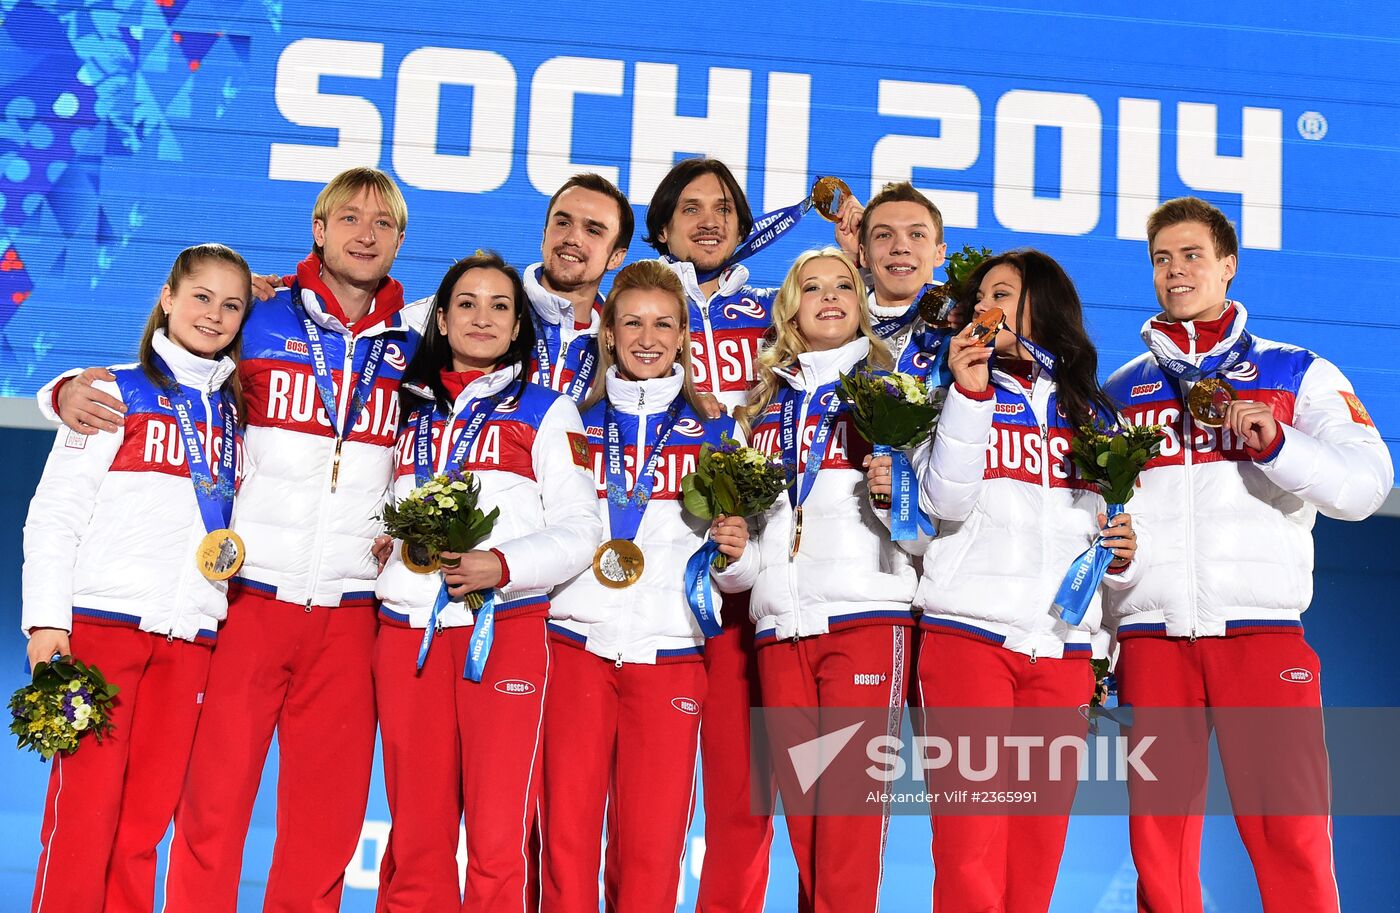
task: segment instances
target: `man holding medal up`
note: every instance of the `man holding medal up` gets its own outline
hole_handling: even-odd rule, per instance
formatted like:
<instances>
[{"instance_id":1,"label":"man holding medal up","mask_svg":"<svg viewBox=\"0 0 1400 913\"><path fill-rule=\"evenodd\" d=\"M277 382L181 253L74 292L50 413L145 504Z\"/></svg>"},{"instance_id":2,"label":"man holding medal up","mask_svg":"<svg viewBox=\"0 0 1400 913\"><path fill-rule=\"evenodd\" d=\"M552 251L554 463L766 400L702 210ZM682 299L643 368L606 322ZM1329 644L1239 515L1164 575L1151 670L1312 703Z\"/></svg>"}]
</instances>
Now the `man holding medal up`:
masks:
<instances>
[{"instance_id":1,"label":"man holding medal up","mask_svg":"<svg viewBox=\"0 0 1400 913\"><path fill-rule=\"evenodd\" d=\"M1130 422L1164 425L1167 440L1141 476L1132 508L1138 525L1151 528L1157 548L1135 587L1104 593L1106 622L1117 625L1119 698L1136 710L1132 741L1154 734L1164 770L1161 783L1131 780L1131 849L1138 874L1139 909L1153 913L1201 913L1199 863L1210 708L1257 708L1217 712L1214 722L1241 837L1254 865L1266 913L1336 913L1339 903L1333 867L1318 658L1305 641L1300 617L1312 598L1312 524L1317 513L1344 520L1362 520L1378 509L1393 485L1393 468L1388 450L1350 383L1335 365L1304 349L1251 336L1244 306L1225 297L1238 268L1236 230L1219 210L1196 197L1168 201L1148 217L1147 232L1160 313L1141 330L1149 350L1116 372L1105 388ZM1291 708L1288 731L1258 725L1259 708Z\"/></svg>"}]
</instances>

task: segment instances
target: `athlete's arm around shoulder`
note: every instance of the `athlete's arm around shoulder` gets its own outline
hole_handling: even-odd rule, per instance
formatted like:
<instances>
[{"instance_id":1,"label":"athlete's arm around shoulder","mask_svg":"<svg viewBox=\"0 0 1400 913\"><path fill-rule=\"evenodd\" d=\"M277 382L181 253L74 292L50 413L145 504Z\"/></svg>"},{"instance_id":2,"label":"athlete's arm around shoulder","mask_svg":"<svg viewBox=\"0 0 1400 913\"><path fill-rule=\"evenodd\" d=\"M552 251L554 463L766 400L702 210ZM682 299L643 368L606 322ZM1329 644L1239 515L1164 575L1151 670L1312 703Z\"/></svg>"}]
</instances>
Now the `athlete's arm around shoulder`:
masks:
<instances>
[{"instance_id":1,"label":"athlete's arm around shoulder","mask_svg":"<svg viewBox=\"0 0 1400 913\"><path fill-rule=\"evenodd\" d=\"M1306 368L1295 401L1293 425L1279 424L1280 442L1271 457L1257 463L1274 484L1315 506L1324 515L1341 520L1359 520L1368 517L1380 507L1394 484L1394 470L1390 453L1372 419L1343 373L1333 363L1318 357Z\"/></svg>"},{"instance_id":2,"label":"athlete's arm around shoulder","mask_svg":"<svg viewBox=\"0 0 1400 913\"><path fill-rule=\"evenodd\" d=\"M588 565L602 538L602 525L597 494L583 426L576 404L567 397L553 393L555 398L541 420L532 448L532 460L535 476L543 502L544 526L539 530L498 545L510 569L510 587L517 589L549 589L573 577Z\"/></svg>"},{"instance_id":3,"label":"athlete's arm around shoulder","mask_svg":"<svg viewBox=\"0 0 1400 913\"><path fill-rule=\"evenodd\" d=\"M63 427L58 430L26 518L23 543L24 563L22 578L22 626L25 631L42 627L71 631L73 572L79 545L87 535L98 493L124 439L124 424L111 434L84 435ZM121 395L114 381L96 381L99 390L121 404Z\"/></svg>"}]
</instances>

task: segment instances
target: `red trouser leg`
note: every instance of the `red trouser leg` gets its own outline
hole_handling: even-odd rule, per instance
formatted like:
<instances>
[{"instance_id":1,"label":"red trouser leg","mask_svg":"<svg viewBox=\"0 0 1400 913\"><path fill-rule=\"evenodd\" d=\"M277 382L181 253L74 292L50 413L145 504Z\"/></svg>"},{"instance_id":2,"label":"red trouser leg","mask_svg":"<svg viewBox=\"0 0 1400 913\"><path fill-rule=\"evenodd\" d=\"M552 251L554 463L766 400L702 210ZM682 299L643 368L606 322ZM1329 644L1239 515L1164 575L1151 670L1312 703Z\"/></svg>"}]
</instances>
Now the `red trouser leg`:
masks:
<instances>
[{"instance_id":1,"label":"red trouser leg","mask_svg":"<svg viewBox=\"0 0 1400 913\"><path fill-rule=\"evenodd\" d=\"M103 913L149 913L153 909L157 865L156 852L172 820L183 785L213 652L208 645L156 637L151 659L140 684L141 700L132 719L126 779L112 857L107 873L107 901Z\"/></svg>"},{"instance_id":2,"label":"red trouser leg","mask_svg":"<svg viewBox=\"0 0 1400 913\"><path fill-rule=\"evenodd\" d=\"M1336 913L1339 907L1328 808L1329 775L1321 712L1320 665L1317 655L1298 633L1261 633L1202 642L1207 689L1213 708L1293 708L1283 712L1228 710L1215 713L1215 727L1228 789L1235 807L1237 827L1254 867L1265 913Z\"/></svg>"},{"instance_id":3,"label":"red trouser leg","mask_svg":"<svg viewBox=\"0 0 1400 913\"><path fill-rule=\"evenodd\" d=\"M1077 781L1072 773L1053 782L1048 779L1047 770L1035 764L1032 781L1022 786L1012 783L1011 789L1033 789L1037 794L1036 810L1045 814L1008 814L1007 837L1005 913L1045 913L1049 909L1062 857ZM1040 659L1033 664L1019 654L1012 654L1020 672L1015 695L1014 734L1039 738L1048 747L1058 738L1066 735L1082 741L1087 735L1087 721L1077 709L1092 698L1094 679L1091 663L1083 659ZM1004 756L1004 763L1016 763L1019 759ZM1032 758L1044 759L1045 753L1035 753Z\"/></svg>"},{"instance_id":4,"label":"red trouser leg","mask_svg":"<svg viewBox=\"0 0 1400 913\"><path fill-rule=\"evenodd\" d=\"M542 769L541 743L544 705L550 662L550 652L544 617L525 617L498 622L482 682L458 679L456 703L463 765L462 782L468 860L463 913L524 913L530 903L527 882L529 833L537 805ZM467 654L465 640L454 657L460 669Z\"/></svg>"},{"instance_id":5,"label":"red trouser leg","mask_svg":"<svg viewBox=\"0 0 1400 913\"><path fill-rule=\"evenodd\" d=\"M920 633L920 701L928 734L954 742L958 735L967 733L973 745L981 742L980 736L997 736L1009 728L1017 681L1015 669L1001 647L959 636L923 629ZM932 839L931 850L934 866L933 909L941 913L1001 913L1006 892L1007 816L994 814L965 815L931 814ZM928 789L937 796L947 789L967 789L969 784L959 779L944 780L938 771L929 771ZM960 708L987 708L986 714L970 714ZM968 762L976 767L983 760L980 754Z\"/></svg>"},{"instance_id":6,"label":"red trouser leg","mask_svg":"<svg viewBox=\"0 0 1400 913\"><path fill-rule=\"evenodd\" d=\"M177 813L166 908L169 913L234 913L245 837L272 730L279 734L278 834L263 907L265 913L330 913L338 909L345 868L359 841L372 764L375 726L374 693L370 666L377 623L370 607L312 608L275 601L245 592L232 601L213 660L201 724L197 730L186 792Z\"/></svg>"},{"instance_id":7,"label":"red trouser leg","mask_svg":"<svg viewBox=\"0 0 1400 913\"><path fill-rule=\"evenodd\" d=\"M761 913L766 893L773 825L771 813L753 814L755 788L764 800L772 787L772 771L766 761L756 761L751 750L750 709L761 704L753 624L748 619L748 593L724 595L724 634L707 641L705 655L708 683L700 736L706 846L696 904L696 913Z\"/></svg>"},{"instance_id":8,"label":"red trouser leg","mask_svg":"<svg viewBox=\"0 0 1400 913\"><path fill-rule=\"evenodd\" d=\"M1135 750L1143 739L1152 736L1171 762L1165 769L1152 768L1160 780L1148 783L1133 775L1129 780L1130 809L1129 830L1131 851L1138 876L1138 909L1144 913L1203 913L1199 874L1204 802L1208 778L1209 729L1204 712L1207 702L1205 677L1196 645L1185 639L1144 637L1123 639L1117 665L1120 704L1134 708L1134 724L1128 732L1130 750ZM1155 708L1178 708L1165 713Z\"/></svg>"},{"instance_id":9,"label":"red trouser leg","mask_svg":"<svg viewBox=\"0 0 1400 913\"><path fill-rule=\"evenodd\" d=\"M462 811L461 765L456 714L450 711L455 701L456 682L462 673L452 641L462 638L464 629L449 628L436 637L421 673L415 674L417 655L424 631L381 624L374 651L373 669L382 740L385 785L392 824L388 848L382 864L377 909L383 913L456 913L462 905L456 856Z\"/></svg>"},{"instance_id":10,"label":"red trouser leg","mask_svg":"<svg viewBox=\"0 0 1400 913\"><path fill-rule=\"evenodd\" d=\"M614 664L581 648L554 644L550 685L544 706L544 771L539 820L542 841L540 910L550 913L597 913L599 868L604 817L616 745L618 721L618 683Z\"/></svg>"},{"instance_id":11,"label":"red trouser leg","mask_svg":"<svg viewBox=\"0 0 1400 913\"><path fill-rule=\"evenodd\" d=\"M155 847L163 837L181 782L178 774L157 783L148 772L184 764L179 745L187 746L198 715L197 685L187 690L183 685L207 667L209 650L207 646L173 642L136 629L79 623L69 639L74 656L99 668L107 680L121 688L112 708L113 729L100 743L88 736L71 755L54 756L41 829L42 852L38 863L32 909L38 913L101 913L105 910L150 910L153 903ZM157 835L144 845L163 808L165 817Z\"/></svg>"},{"instance_id":12,"label":"red trouser leg","mask_svg":"<svg viewBox=\"0 0 1400 913\"><path fill-rule=\"evenodd\" d=\"M619 672L620 689L615 762L612 792L616 826L607 876L609 909L618 913L650 913L674 908L694 803L700 715L704 703L707 678L704 665L699 661L658 665L626 664Z\"/></svg>"},{"instance_id":13,"label":"red trouser leg","mask_svg":"<svg viewBox=\"0 0 1400 913\"><path fill-rule=\"evenodd\" d=\"M767 707L818 707L821 731L828 732L840 727L827 718L847 720L840 708L869 708L881 710L885 734L898 735L906 685L909 628L871 625L787 643L769 645L760 650L760 668ZM826 814L786 816L804 896L799 898L799 908L825 913L877 910L888 821L887 813L854 816ZM821 781L814 786L820 811ZM780 772L792 765L779 765ZM784 781L784 790L794 785Z\"/></svg>"}]
</instances>

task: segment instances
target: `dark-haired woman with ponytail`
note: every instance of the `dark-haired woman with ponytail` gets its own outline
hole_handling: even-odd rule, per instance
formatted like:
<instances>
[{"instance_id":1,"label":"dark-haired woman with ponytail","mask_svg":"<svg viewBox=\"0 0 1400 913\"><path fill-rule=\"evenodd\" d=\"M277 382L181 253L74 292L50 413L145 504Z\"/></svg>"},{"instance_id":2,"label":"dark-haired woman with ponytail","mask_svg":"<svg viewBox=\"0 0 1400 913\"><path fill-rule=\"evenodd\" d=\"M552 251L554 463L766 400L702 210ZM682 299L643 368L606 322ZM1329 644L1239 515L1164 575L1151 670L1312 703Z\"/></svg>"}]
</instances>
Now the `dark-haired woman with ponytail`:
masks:
<instances>
[{"instance_id":1,"label":"dark-haired woman with ponytail","mask_svg":"<svg viewBox=\"0 0 1400 913\"><path fill-rule=\"evenodd\" d=\"M967 281L976 299L974 323L951 340L948 364L954 379L932 445L916 454L922 506L939 521L939 535L928 544L915 603L923 610L918 678L928 736L969 736L973 746L995 737L1000 757L969 759L972 770L996 760L997 777L985 782L930 782L930 788L1007 791L1006 801L965 807L940 803L933 812L934 909L942 913L998 910L1007 913L1042 913L1049 908L1076 783L1073 751L1058 783L1041 776L1047 749L1059 735L1084 737L1086 724L1078 709L1089 702L1094 686L1090 660L1102 610L1096 596L1081 624L1067 625L1052 606L1067 567L1100 534L1115 556L1105 581L1112 587L1131 583L1136 540L1129 514L1121 514L1105 527L1104 502L1093 485L1079 476L1069 457L1071 435L1081 425L1112 419L1114 411L1096 381L1097 354L1084 329L1080 300L1069 278L1053 259L1032 249L989 258ZM1011 734L1043 739L1028 765L1004 740ZM978 323L996 327L992 308L1001 308L1006 323L995 334L979 335Z\"/></svg>"},{"instance_id":2,"label":"dark-haired woman with ponytail","mask_svg":"<svg viewBox=\"0 0 1400 913\"><path fill-rule=\"evenodd\" d=\"M453 470L471 473L480 484L479 508L501 511L488 538L467 554L442 554L443 570L417 571L403 560L401 544L396 541L376 587L381 621L373 662L392 829L382 866L379 911L519 911L526 904L526 843L540 784L542 710L550 662L546 626L550 590L588 566L602 532L582 424L572 399L528 381L534 336L519 275L491 252L454 263L440 284L423 340L403 377L404 411L390 500L399 501L432 476ZM456 849L464 815L468 858L465 899L459 891ZM487 603L473 612L461 600L467 593L480 593Z\"/></svg>"}]
</instances>

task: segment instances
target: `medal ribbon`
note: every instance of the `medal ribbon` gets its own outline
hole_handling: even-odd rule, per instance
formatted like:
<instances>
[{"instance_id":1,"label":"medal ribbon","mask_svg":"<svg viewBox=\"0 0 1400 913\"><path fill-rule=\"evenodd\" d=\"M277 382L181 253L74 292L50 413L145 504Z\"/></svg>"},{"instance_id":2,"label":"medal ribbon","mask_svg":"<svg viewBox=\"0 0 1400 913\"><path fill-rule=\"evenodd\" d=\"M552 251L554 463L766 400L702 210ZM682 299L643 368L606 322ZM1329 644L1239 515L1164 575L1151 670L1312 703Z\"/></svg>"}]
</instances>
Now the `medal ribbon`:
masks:
<instances>
[{"instance_id":1,"label":"medal ribbon","mask_svg":"<svg viewBox=\"0 0 1400 913\"><path fill-rule=\"evenodd\" d=\"M872 321L872 328L875 334L882 340L887 340L894 336L903 329L913 323L919 315L918 302L927 291L935 286L931 283L925 285L915 296L914 300L902 314L896 316Z\"/></svg>"},{"instance_id":2,"label":"medal ribbon","mask_svg":"<svg viewBox=\"0 0 1400 913\"><path fill-rule=\"evenodd\" d=\"M1110 550L1102 545L1103 538L1101 533L1090 546L1074 560L1059 587L1054 599L1054 607L1065 624L1076 626L1081 623L1109 565L1115 557ZM1106 517L1110 521L1124 511L1123 504L1107 504Z\"/></svg>"},{"instance_id":3,"label":"medal ribbon","mask_svg":"<svg viewBox=\"0 0 1400 913\"><path fill-rule=\"evenodd\" d=\"M234 410L221 394L216 398L223 423L218 481L213 478L195 425L191 400L184 390L174 379L173 373L161 357L156 354L153 365L171 382L160 387L175 414L185 453L185 458L203 524L209 533L229 527L233 502L236 449L236 427Z\"/></svg>"},{"instance_id":4,"label":"medal ribbon","mask_svg":"<svg viewBox=\"0 0 1400 913\"><path fill-rule=\"evenodd\" d=\"M891 538L895 541L907 541L917 539L921 531L930 537L936 536L933 524L918 506L918 482L907 456L903 451L884 444L872 444L872 455L877 456L889 456L891 460L891 477L892 491L890 509Z\"/></svg>"},{"instance_id":5,"label":"medal ribbon","mask_svg":"<svg viewBox=\"0 0 1400 913\"><path fill-rule=\"evenodd\" d=\"M337 415L336 396L327 361L321 332L299 299L299 289L293 297L305 332L315 380L327 420L339 439L344 440L354 427L360 412L371 396L381 366L387 341L384 335L374 337L354 387L342 427L337 427Z\"/></svg>"},{"instance_id":6,"label":"medal ribbon","mask_svg":"<svg viewBox=\"0 0 1400 913\"><path fill-rule=\"evenodd\" d=\"M781 441L784 462L790 464L798 477L794 485L788 488L787 493L790 504L794 510L800 507L810 493L825 456L826 444L841 404L840 398L835 393L836 382L818 388L812 397L819 402L824 394L829 394L829 398L809 448L805 465L799 462L800 434L797 427L796 412L799 397L794 390L783 403Z\"/></svg>"},{"instance_id":7,"label":"medal ribbon","mask_svg":"<svg viewBox=\"0 0 1400 913\"><path fill-rule=\"evenodd\" d=\"M443 468L444 472L460 469L473 441L507 395L509 387L488 400L472 402L473 414L459 436ZM415 483L420 486L433 478L431 424L437 413L436 404L426 404L417 410L412 420L415 424ZM424 632L417 658L416 668L419 673L425 664L433 639L438 631L440 613L450 600L446 582L443 578ZM485 642L481 663L484 668L485 655L489 653L494 624L480 625L484 613L491 616L494 621L494 589L485 593L483 606L476 611L474 616L478 623L472 637L472 646L476 645L478 638L484 636ZM450 415L443 426L444 443L454 423ZM473 681L481 680L479 675Z\"/></svg>"},{"instance_id":8,"label":"medal ribbon","mask_svg":"<svg viewBox=\"0 0 1400 913\"><path fill-rule=\"evenodd\" d=\"M718 606L712 590L711 573L712 562L719 553L719 545L712 539L708 539L688 560L684 574L686 595L692 613L704 637L709 638L719 634L723 631L718 618Z\"/></svg>"},{"instance_id":9,"label":"medal ribbon","mask_svg":"<svg viewBox=\"0 0 1400 913\"><path fill-rule=\"evenodd\" d=\"M620 424L610 401L605 408L605 462L610 536L614 538L634 540L655 485L655 471L666 444L674 428L684 400L683 395L678 394L667 410L659 427L658 436L645 465L638 471L631 495L627 493ZM639 416L638 421L644 432L646 416Z\"/></svg>"},{"instance_id":10,"label":"medal ribbon","mask_svg":"<svg viewBox=\"0 0 1400 913\"><path fill-rule=\"evenodd\" d=\"M1183 359L1169 357L1165 358L1158 356L1158 364L1163 371L1177 380L1194 383L1208 376L1226 372L1238 362L1252 345L1252 335L1246 330L1242 330L1238 340L1224 352L1203 359L1198 367Z\"/></svg>"},{"instance_id":11,"label":"medal ribbon","mask_svg":"<svg viewBox=\"0 0 1400 913\"><path fill-rule=\"evenodd\" d=\"M572 376L567 388L560 390L575 402L580 402L586 393L597 363L597 337L589 334L580 334L562 351L562 360L559 365L561 377L565 370L572 368ZM536 324L536 359L538 363L538 383L553 390L554 365L561 358L562 332L560 327L534 317Z\"/></svg>"}]
</instances>

